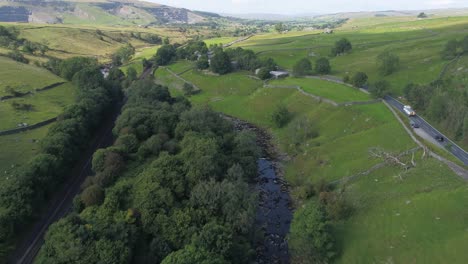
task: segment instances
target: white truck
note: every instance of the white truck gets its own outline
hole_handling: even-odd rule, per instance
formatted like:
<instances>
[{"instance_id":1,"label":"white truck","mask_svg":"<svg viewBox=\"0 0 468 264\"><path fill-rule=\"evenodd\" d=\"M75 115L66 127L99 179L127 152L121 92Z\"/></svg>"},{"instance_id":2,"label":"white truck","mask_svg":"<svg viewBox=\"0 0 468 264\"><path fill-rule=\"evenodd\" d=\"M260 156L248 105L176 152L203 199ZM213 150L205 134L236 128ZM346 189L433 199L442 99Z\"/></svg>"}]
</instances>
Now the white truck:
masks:
<instances>
[{"instance_id":1,"label":"white truck","mask_svg":"<svg viewBox=\"0 0 468 264\"><path fill-rule=\"evenodd\" d=\"M416 115L415 111L410 107L412 106L406 105L403 108L404 112L409 116L414 116Z\"/></svg>"}]
</instances>

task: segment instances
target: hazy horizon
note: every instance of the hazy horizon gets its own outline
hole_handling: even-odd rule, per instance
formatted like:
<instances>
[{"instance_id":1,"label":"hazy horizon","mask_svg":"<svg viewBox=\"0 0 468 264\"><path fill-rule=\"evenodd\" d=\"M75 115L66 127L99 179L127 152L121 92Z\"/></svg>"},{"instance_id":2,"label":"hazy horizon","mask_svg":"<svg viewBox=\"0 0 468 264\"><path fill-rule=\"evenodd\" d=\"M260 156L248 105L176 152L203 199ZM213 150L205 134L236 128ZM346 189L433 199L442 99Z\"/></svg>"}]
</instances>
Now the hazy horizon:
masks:
<instances>
[{"instance_id":1,"label":"hazy horizon","mask_svg":"<svg viewBox=\"0 0 468 264\"><path fill-rule=\"evenodd\" d=\"M441 9L446 8L463 8L468 7L468 0L416 0L410 1L404 0L382 1L354 0L328 0L326 5L321 4L318 0L290 0L286 2L277 0L207 0L203 1L183 0L145 0L157 3L176 7L180 7L195 10L229 14L267 14L290 15L296 15L312 13L326 14L331 13L369 11L403 10Z\"/></svg>"}]
</instances>

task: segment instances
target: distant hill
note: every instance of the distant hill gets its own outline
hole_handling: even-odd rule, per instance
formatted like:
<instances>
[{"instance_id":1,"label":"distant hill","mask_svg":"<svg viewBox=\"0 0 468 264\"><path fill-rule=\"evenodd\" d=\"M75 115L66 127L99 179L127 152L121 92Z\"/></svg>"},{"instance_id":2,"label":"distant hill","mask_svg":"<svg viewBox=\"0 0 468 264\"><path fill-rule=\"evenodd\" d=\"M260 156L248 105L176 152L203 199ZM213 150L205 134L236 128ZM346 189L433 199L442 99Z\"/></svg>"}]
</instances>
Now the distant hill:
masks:
<instances>
[{"instance_id":1,"label":"distant hill","mask_svg":"<svg viewBox=\"0 0 468 264\"><path fill-rule=\"evenodd\" d=\"M301 19L314 17L320 15L317 13L301 14L287 15L279 14L257 13L251 13L249 14L223 14L223 15L231 17L244 19L253 20L257 20L278 21L284 21Z\"/></svg>"},{"instance_id":2,"label":"distant hill","mask_svg":"<svg viewBox=\"0 0 468 264\"><path fill-rule=\"evenodd\" d=\"M419 13L423 12L430 16L461 16L468 15L468 8L454 8L452 9L439 9L417 10L392 10L378 11L356 12L347 12L315 16L315 18L350 18L356 18L379 17L391 17L412 16L416 17Z\"/></svg>"},{"instance_id":3,"label":"distant hill","mask_svg":"<svg viewBox=\"0 0 468 264\"><path fill-rule=\"evenodd\" d=\"M132 0L0 0L0 22L21 22L40 23L63 24L135 25L163 24L168 23L182 23L191 24L205 22L208 18L219 17L219 15L206 12L193 11L186 9L173 7L147 2Z\"/></svg>"}]
</instances>

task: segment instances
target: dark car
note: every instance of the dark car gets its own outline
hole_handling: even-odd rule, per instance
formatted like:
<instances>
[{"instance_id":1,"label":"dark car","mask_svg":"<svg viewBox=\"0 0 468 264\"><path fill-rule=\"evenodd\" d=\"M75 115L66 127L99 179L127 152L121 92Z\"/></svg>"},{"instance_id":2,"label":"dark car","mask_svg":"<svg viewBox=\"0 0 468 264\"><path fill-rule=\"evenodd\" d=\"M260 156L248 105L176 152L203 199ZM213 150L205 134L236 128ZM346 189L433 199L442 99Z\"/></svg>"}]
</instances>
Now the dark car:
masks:
<instances>
[{"instance_id":1,"label":"dark car","mask_svg":"<svg viewBox=\"0 0 468 264\"><path fill-rule=\"evenodd\" d=\"M444 137L440 135L437 135L434 137L437 141L442 142L444 141Z\"/></svg>"},{"instance_id":2,"label":"dark car","mask_svg":"<svg viewBox=\"0 0 468 264\"><path fill-rule=\"evenodd\" d=\"M415 128L419 128L420 127L418 123L412 120L410 120L410 123L411 127Z\"/></svg>"}]
</instances>

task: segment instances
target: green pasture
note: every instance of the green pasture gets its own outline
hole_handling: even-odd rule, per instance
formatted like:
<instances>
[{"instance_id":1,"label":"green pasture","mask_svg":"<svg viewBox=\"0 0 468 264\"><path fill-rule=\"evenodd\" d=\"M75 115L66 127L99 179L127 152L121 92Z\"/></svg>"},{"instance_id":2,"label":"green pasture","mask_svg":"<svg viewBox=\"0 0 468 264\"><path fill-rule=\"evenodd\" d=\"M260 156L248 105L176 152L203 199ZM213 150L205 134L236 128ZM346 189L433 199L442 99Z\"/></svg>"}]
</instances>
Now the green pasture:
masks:
<instances>
[{"instance_id":1,"label":"green pasture","mask_svg":"<svg viewBox=\"0 0 468 264\"><path fill-rule=\"evenodd\" d=\"M24 97L6 100L0 102L0 130L7 130L17 128L19 123L26 123L30 125L58 116L63 111L64 107L73 103L75 99L74 95L75 93L73 85L71 83L67 83L60 86L44 91L35 93ZM30 110L17 110L13 107L13 103L24 104L31 105L32 109Z\"/></svg>"},{"instance_id":2,"label":"green pasture","mask_svg":"<svg viewBox=\"0 0 468 264\"><path fill-rule=\"evenodd\" d=\"M371 97L355 88L350 87L346 85L319 79L307 78L298 78L288 77L288 78L271 81L268 83L272 85L287 86L298 86L302 88L305 92L322 97L330 99L336 102L368 101L372 98Z\"/></svg>"},{"instance_id":3,"label":"green pasture","mask_svg":"<svg viewBox=\"0 0 468 264\"><path fill-rule=\"evenodd\" d=\"M40 128L16 134L4 136L0 136L0 143L1 147L0 156L0 184L4 184L11 176L13 172L32 158L39 150L39 142L46 134L50 125Z\"/></svg>"},{"instance_id":4,"label":"green pasture","mask_svg":"<svg viewBox=\"0 0 468 264\"><path fill-rule=\"evenodd\" d=\"M0 56L0 96L10 95L5 90L7 86L9 86L20 92L25 92L40 88L59 82L63 82L63 79L49 72L48 70L30 65L17 62L8 58Z\"/></svg>"},{"instance_id":5,"label":"green pasture","mask_svg":"<svg viewBox=\"0 0 468 264\"><path fill-rule=\"evenodd\" d=\"M297 61L303 58L309 58L313 63L320 57L325 57L329 56L331 48L338 39L345 38L349 39L353 45L352 53L330 59L333 75L343 77L361 71L368 73L370 83L383 79L390 81L394 94L401 94L403 87L410 82L419 83L427 83L435 80L442 69L449 62L441 59L440 53L448 39L460 39L468 34L466 27L468 23L468 17L453 17L451 18L439 18L422 20L393 18L353 19L342 27L337 29L334 34L307 34L300 36L288 36L278 37L278 34L267 34L252 38L236 45L254 50L262 57L272 57L282 68L290 70ZM387 50L400 56L400 69L389 76L381 76L378 71L376 59L378 55Z\"/></svg>"},{"instance_id":6,"label":"green pasture","mask_svg":"<svg viewBox=\"0 0 468 264\"><path fill-rule=\"evenodd\" d=\"M354 209L351 217L347 220L336 224L336 236L342 252L335 263L465 263L468 257L468 253L465 248L468 237L468 213L465 209L468 199L468 187L466 183L454 175L447 167L442 165L434 159L422 160L417 160L417 167L403 174L401 170L393 167L387 167L360 178L348 185L346 189L346 194Z\"/></svg>"},{"instance_id":7,"label":"green pasture","mask_svg":"<svg viewBox=\"0 0 468 264\"><path fill-rule=\"evenodd\" d=\"M236 37L220 37L218 38L213 38L204 40L204 41L208 47L212 45L223 45L231 42L236 40L238 38Z\"/></svg>"}]
</instances>

